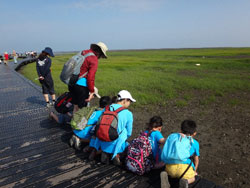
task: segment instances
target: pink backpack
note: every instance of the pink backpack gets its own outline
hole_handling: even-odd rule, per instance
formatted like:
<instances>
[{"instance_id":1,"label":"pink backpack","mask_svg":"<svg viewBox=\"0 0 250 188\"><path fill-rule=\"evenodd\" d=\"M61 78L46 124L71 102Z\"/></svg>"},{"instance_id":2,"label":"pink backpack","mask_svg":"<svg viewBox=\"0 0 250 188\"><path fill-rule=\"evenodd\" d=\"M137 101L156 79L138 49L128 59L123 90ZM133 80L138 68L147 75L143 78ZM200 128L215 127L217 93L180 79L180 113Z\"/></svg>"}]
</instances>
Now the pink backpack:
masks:
<instances>
[{"instance_id":1,"label":"pink backpack","mask_svg":"<svg viewBox=\"0 0 250 188\"><path fill-rule=\"evenodd\" d=\"M147 133L143 132L138 137L134 139L130 145L128 147L128 151L126 161L126 165L127 169L139 175L143 175L144 173L148 172L152 169L153 165L152 149L151 145L149 141L149 138Z\"/></svg>"}]
</instances>

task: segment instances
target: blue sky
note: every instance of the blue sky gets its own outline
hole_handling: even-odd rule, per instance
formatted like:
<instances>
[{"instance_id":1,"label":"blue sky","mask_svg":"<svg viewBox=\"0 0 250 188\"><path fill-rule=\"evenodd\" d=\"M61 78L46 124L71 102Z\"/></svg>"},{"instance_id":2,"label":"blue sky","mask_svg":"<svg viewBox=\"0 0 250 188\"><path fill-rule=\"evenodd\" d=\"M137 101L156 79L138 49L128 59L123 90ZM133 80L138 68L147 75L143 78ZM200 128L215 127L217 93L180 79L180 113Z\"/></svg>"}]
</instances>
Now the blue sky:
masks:
<instances>
[{"instance_id":1,"label":"blue sky","mask_svg":"<svg viewBox=\"0 0 250 188\"><path fill-rule=\"evenodd\" d=\"M32 50L41 51L44 47L49 46L55 51L69 51L82 50L88 48L90 44L102 41L107 44L109 50L122 49L183 48L216 47L250 47L250 0L0 0L0 16L1 20L0 25L0 53L6 51L10 52L14 49L18 52L22 52Z\"/></svg>"}]
</instances>

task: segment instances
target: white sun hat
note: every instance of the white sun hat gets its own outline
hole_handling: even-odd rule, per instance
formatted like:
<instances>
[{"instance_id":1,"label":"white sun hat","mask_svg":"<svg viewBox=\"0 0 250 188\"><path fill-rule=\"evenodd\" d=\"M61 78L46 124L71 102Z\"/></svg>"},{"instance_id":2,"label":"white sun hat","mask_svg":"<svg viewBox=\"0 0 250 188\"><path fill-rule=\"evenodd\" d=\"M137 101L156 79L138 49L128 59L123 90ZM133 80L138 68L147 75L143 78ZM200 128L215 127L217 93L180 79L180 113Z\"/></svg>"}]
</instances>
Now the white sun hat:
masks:
<instances>
[{"instance_id":1,"label":"white sun hat","mask_svg":"<svg viewBox=\"0 0 250 188\"><path fill-rule=\"evenodd\" d=\"M97 44L91 44L91 46L94 45L98 46L101 50L103 54L105 57L106 59L107 57L106 51L107 52L108 51L108 47L102 42L98 42Z\"/></svg>"},{"instance_id":2,"label":"white sun hat","mask_svg":"<svg viewBox=\"0 0 250 188\"><path fill-rule=\"evenodd\" d=\"M118 94L118 100L124 99L128 99L132 101L132 102L136 102L136 100L131 96L130 92L129 92L126 90L121 90Z\"/></svg>"}]
</instances>

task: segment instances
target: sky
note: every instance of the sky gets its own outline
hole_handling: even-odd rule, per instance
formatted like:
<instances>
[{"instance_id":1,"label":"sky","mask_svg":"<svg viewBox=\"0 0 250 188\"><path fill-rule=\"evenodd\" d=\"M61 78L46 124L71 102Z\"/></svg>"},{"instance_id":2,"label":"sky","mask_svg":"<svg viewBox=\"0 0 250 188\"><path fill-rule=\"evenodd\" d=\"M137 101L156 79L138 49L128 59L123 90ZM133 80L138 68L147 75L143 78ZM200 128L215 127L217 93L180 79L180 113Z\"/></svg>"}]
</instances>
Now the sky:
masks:
<instances>
[{"instance_id":1,"label":"sky","mask_svg":"<svg viewBox=\"0 0 250 188\"><path fill-rule=\"evenodd\" d=\"M51 47L55 52L64 51L76 51L88 49L91 43L104 42L110 50L137 49L181 48L220 47L250 47L250 0L0 0L0 54L6 51L10 53L14 50L20 53L33 50L40 52L46 47Z\"/></svg>"}]
</instances>

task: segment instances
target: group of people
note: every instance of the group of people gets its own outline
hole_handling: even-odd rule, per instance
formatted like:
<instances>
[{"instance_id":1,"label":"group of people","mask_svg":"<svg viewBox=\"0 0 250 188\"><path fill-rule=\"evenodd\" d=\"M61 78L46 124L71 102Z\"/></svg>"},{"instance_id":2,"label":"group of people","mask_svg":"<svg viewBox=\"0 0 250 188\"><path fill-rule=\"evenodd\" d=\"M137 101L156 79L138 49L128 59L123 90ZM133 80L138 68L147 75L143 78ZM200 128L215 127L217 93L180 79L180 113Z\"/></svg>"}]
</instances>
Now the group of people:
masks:
<instances>
[{"instance_id":1,"label":"group of people","mask_svg":"<svg viewBox=\"0 0 250 188\"><path fill-rule=\"evenodd\" d=\"M73 135L70 141L70 145L89 154L89 159L91 160L95 159L98 154L100 154L102 163L108 164L112 161L116 165L121 165L126 157L126 151L129 145L128 139L131 137L133 128L133 113L128 109L130 105L136 101L132 96L130 92L126 90L119 91L115 97L104 96L99 99L99 106L92 114L88 120L87 125L83 130L73 130ZM176 163L171 161L166 163L163 155L161 155L163 146L167 139L163 136L161 132L163 124L163 119L159 116L154 116L149 119L147 130L144 130L143 133L148 136L152 150L152 161L154 165L154 168L165 168L161 174L161 187L170 187L168 181L168 177L177 178L183 176L180 182L180 187L188 187L188 184L194 182L199 162L199 143L193 138L196 134L196 123L191 120L186 120L182 122L181 127L180 137L192 137L192 141L190 151L190 157L192 154L194 161L190 163L190 159ZM72 112L57 115L51 111L49 116L61 124L70 122L73 115L80 109L87 107L88 103L93 99L96 93L95 90L95 76L98 66L98 59L103 58L107 58L107 47L104 43L100 42L99 43L90 45L90 49L81 51L81 55L85 56L83 64L79 68L77 78L71 78L68 85L69 91L72 97ZM47 46L38 57L36 64L37 71L40 83L41 83L44 97L48 107L52 105L56 99L53 80L50 72L51 62L49 56L54 57L53 50ZM118 138L112 141L102 141L94 134L96 125L105 110L114 111L122 109L118 114L118 121L117 128ZM81 147L84 143L89 143L83 148ZM49 101L49 94L52 98L52 102ZM190 169L189 167L189 163L192 164Z\"/></svg>"},{"instance_id":2,"label":"group of people","mask_svg":"<svg viewBox=\"0 0 250 188\"><path fill-rule=\"evenodd\" d=\"M2 55L2 59L0 59L0 65L2 62L3 61L5 65L8 65L8 62L10 58L10 54L9 56L8 52L4 52L3 57ZM15 50L14 49L12 54L11 54L13 58L15 65L17 62L17 60L18 56Z\"/></svg>"}]
</instances>

